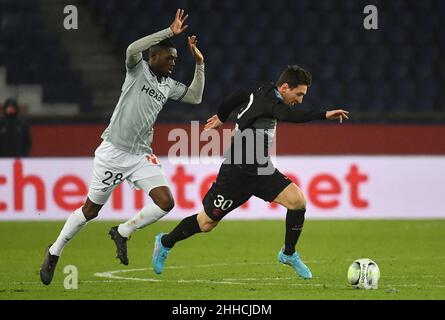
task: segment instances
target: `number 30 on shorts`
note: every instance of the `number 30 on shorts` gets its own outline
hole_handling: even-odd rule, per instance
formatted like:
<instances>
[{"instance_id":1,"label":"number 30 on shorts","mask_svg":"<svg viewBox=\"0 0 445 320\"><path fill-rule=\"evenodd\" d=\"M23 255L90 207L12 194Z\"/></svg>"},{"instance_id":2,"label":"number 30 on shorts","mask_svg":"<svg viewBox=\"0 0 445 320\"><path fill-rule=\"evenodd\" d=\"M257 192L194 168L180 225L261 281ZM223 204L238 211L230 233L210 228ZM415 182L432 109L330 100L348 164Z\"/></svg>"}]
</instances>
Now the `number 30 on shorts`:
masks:
<instances>
[{"instance_id":1,"label":"number 30 on shorts","mask_svg":"<svg viewBox=\"0 0 445 320\"><path fill-rule=\"evenodd\" d=\"M223 196L221 195L217 195L217 199L213 201L214 206L223 210L224 211L228 209L232 206L233 202L233 200L225 200Z\"/></svg>"},{"instance_id":2,"label":"number 30 on shorts","mask_svg":"<svg viewBox=\"0 0 445 320\"><path fill-rule=\"evenodd\" d=\"M110 171L106 171L105 174L106 178L101 182L110 187L111 184L115 185L122 182L123 174L121 173L114 174ZM113 178L114 176L114 180Z\"/></svg>"}]
</instances>

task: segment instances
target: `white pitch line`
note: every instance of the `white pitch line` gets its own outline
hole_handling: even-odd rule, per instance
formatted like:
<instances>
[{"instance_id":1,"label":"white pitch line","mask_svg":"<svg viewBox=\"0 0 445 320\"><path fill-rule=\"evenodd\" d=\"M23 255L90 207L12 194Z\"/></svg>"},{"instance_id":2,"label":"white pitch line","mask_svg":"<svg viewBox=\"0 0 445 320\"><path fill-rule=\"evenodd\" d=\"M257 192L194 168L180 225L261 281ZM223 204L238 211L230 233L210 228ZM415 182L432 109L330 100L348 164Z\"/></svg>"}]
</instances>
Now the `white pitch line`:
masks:
<instances>
[{"instance_id":1,"label":"white pitch line","mask_svg":"<svg viewBox=\"0 0 445 320\"><path fill-rule=\"evenodd\" d=\"M118 273L122 273L142 271L147 271L152 269L150 268L139 268L137 269L127 269L108 271L100 273L95 273L94 276L106 278L115 280L132 282L132 281L155 282L184 283L198 283L217 284L240 285L252 285L251 281L256 281L255 285L268 286L284 285L281 283L263 282L266 281L277 281L299 279L295 277L290 277L282 278L276 277L254 278L225 278L217 281L206 279L176 279L178 280L148 278L126 277L117 275ZM220 263L216 264L207 264L183 266L167 266L166 269L177 269L199 267L197 268L206 267L230 266L237 265L255 265L276 264L278 263ZM437 288L444 288L445 285L420 285L416 284L400 284L396 285L392 284L386 284L380 287L389 289L395 287L412 287L416 288L420 287ZM316 287L325 286L335 288L344 288L344 286L333 286L329 284L299 283L288 283L285 285L296 286L303 286ZM423 275L422 276L418 276L415 278L431 278L433 275ZM395 278L402 278L405 276L387 276L388 279Z\"/></svg>"},{"instance_id":2,"label":"white pitch line","mask_svg":"<svg viewBox=\"0 0 445 320\"><path fill-rule=\"evenodd\" d=\"M223 279L220 281L215 281L198 279L190 280L159 280L159 282L175 282L179 283L202 282L208 282L214 284L232 284L249 285L249 283L237 283L231 281L245 281L246 279L242 278L238 279L235 278L231 279ZM445 285L430 285L408 284L386 284L379 287L379 289L388 289L400 287L410 287L419 288L423 287L432 288L444 288ZM344 288L348 284L342 285L321 284L303 283L289 283L285 285L298 286L322 286L324 285L329 288ZM81 281L81 283L105 283L120 282L129 283L134 281L128 280L124 280L115 279L111 280L101 280ZM258 283L254 285L284 285L279 283ZM249 278L249 280L261 281L269 278ZM287 280L298 279L296 278L284 278L278 279L276 280ZM39 282L29 282L32 283L41 283Z\"/></svg>"},{"instance_id":3,"label":"white pitch line","mask_svg":"<svg viewBox=\"0 0 445 320\"><path fill-rule=\"evenodd\" d=\"M438 275L423 275L405 276L393 276L391 275L382 277L380 278L402 279L410 279L427 278L438 278L445 277L445 274L441 275L437 274Z\"/></svg>"},{"instance_id":4,"label":"white pitch line","mask_svg":"<svg viewBox=\"0 0 445 320\"><path fill-rule=\"evenodd\" d=\"M126 277L117 275L115 274L121 273L141 271L146 271L152 268L139 268L137 269L129 269L115 270L98 273L95 273L94 276L99 277L107 278L117 280L137 281L150 282L162 282L185 283L196 283L219 284L242 285L251 285L251 283L245 282L239 282L242 281L247 281L244 279L223 279L219 281L210 280L206 279L182 279L174 280L164 279L144 278ZM278 263L221 263L217 264L207 264L187 266L170 266L165 268L168 269L189 268L196 267L211 267L222 266L245 265L255 265L276 264ZM278 280L282 280L297 279L295 278L247 278L251 281ZM309 284L291 283L287 285L296 286L323 286L320 284ZM262 282L257 285L283 285L279 283L266 283Z\"/></svg>"},{"instance_id":5,"label":"white pitch line","mask_svg":"<svg viewBox=\"0 0 445 320\"><path fill-rule=\"evenodd\" d=\"M252 285L252 283L237 282L223 281L215 281L198 279L192 280L159 280L155 282L189 283L198 282L204 283L215 284L240 285ZM425 288L445 288L445 285L429 285L407 284L386 284L379 287L380 290L396 289L402 287ZM134 280L147 282L148 279L143 279L131 278L131 280L120 279L100 280L86 280L84 281L80 280L78 284L87 283L114 283L118 282L125 283L130 283L136 281ZM287 283L286 286L303 286L316 287L325 286L328 288L339 288L344 289L348 285L340 285L304 283ZM0 282L0 284L5 285L35 284L42 284L38 281L28 281L26 282ZM257 283L254 285L279 286L285 285L281 283ZM11 291L10 289L6 290L0 291L0 294L6 291ZM262 278L257 278L257 281L265 280ZM286 280L290 278L284 278L281 280ZM237 279L240 280L245 280L243 279Z\"/></svg>"},{"instance_id":6,"label":"white pitch line","mask_svg":"<svg viewBox=\"0 0 445 320\"><path fill-rule=\"evenodd\" d=\"M277 281L297 279L297 278L249 278L229 278L216 281L200 279L186 279L172 280L149 278L139 278L119 276L116 273L124 273L150 270L152 268L139 268L137 269L126 269L94 273L95 277L107 278L111 280L94 280L78 281L81 283L96 283L125 282L132 282L136 281L149 282L165 282L188 283L197 283L197 282L213 284L227 284L252 285L252 283L239 281L259 281L254 285L283 285L278 283L262 282L265 281ZM251 266L275 265L279 262L252 262L248 263L242 262L237 262L233 263L220 263L195 265L173 266L167 266L166 269L204 268L213 267L221 267L238 265ZM412 287L419 288L423 287L432 288L445 288L445 285L440 284L434 285L420 284L386 284L380 288L403 287ZM411 278L415 279L428 278L442 278L442 275L417 275L414 277L404 276L382 276L382 279L406 279ZM15 281L13 282L0 282L0 285L12 285L35 284L41 283L37 281ZM445 257L437 256L435 257L416 257L411 260L426 260L430 259L439 260L445 259ZM316 264L329 262L332 260L307 260L306 263ZM322 286L322 284L307 284L295 283L286 285L301 286ZM381 259L378 261L387 261L398 260L395 258L389 258L385 259ZM327 284L326 287L333 287Z\"/></svg>"},{"instance_id":7,"label":"white pitch line","mask_svg":"<svg viewBox=\"0 0 445 320\"><path fill-rule=\"evenodd\" d=\"M224 281L252 281L271 280L278 281L285 280L294 280L298 278L294 277L287 277L283 278L275 277L271 278L265 277L267 278L231 278L221 279Z\"/></svg>"}]
</instances>

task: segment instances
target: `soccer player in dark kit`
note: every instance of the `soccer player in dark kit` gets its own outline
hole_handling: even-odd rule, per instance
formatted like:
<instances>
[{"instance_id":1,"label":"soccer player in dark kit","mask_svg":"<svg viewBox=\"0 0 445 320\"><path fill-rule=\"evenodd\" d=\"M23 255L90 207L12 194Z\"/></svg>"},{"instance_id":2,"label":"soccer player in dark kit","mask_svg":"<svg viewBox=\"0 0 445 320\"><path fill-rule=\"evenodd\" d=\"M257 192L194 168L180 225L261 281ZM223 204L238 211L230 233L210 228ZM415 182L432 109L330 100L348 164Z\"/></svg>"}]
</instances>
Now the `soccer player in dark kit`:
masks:
<instances>
[{"instance_id":1,"label":"soccer player in dark kit","mask_svg":"<svg viewBox=\"0 0 445 320\"><path fill-rule=\"evenodd\" d=\"M295 248L304 224L306 207L306 202L302 190L287 177L274 167L270 159L270 148L274 138L277 121L298 123L325 119L342 121L349 118L349 112L341 109L327 111L307 109L295 105L301 104L312 81L311 73L296 65L289 65L281 74L275 84L266 84L252 90L240 90L229 95L218 108L218 113L207 120L206 130L219 128L233 110L238 110L236 122L236 132L233 138L231 147L227 150L217 178L203 199L203 210L197 214L185 218L168 234L161 233L156 236L152 260L153 270L158 274L162 273L168 254L176 243L197 233L210 231L231 211L245 203L253 195L266 201L278 203L287 209L284 247L278 253L278 261L291 266L299 276L305 279L312 279L312 274L308 267L302 262Z\"/></svg>"}]
</instances>

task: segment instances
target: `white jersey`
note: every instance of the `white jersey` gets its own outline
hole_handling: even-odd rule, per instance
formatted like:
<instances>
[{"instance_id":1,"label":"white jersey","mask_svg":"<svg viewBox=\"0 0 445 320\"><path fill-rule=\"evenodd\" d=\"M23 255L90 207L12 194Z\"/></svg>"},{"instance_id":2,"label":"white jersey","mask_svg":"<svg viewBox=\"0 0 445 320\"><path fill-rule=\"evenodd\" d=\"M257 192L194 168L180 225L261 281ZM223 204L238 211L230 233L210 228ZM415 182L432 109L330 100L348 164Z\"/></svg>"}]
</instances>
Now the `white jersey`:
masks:
<instances>
[{"instance_id":1,"label":"white jersey","mask_svg":"<svg viewBox=\"0 0 445 320\"><path fill-rule=\"evenodd\" d=\"M109 125L102 134L101 138L111 143L116 147L129 153L136 154L149 154L153 153L151 146L153 138L153 126L156 120L157 116L168 99L180 101L188 90L187 86L170 78L163 78L159 83L156 76L150 69L147 62L142 59L138 63L131 68L127 68L126 77L119 100L111 118Z\"/></svg>"}]
</instances>

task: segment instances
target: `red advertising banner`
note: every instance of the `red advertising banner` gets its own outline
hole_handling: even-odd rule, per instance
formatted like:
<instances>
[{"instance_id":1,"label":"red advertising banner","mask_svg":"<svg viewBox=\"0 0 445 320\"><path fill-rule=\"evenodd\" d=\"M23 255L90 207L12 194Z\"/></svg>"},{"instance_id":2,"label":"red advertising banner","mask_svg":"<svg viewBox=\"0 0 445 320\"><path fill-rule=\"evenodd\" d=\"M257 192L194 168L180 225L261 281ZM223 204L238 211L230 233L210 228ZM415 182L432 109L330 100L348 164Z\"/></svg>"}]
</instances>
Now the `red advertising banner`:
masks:
<instances>
[{"instance_id":1,"label":"red advertising banner","mask_svg":"<svg viewBox=\"0 0 445 320\"><path fill-rule=\"evenodd\" d=\"M275 161L277 168L301 187L307 199L307 219L420 218L445 218L445 203L443 199L443 184L445 180L445 156L411 156L407 157L381 156L280 156ZM92 173L93 158L32 158L30 159L0 159L0 220L65 220L68 214L82 205L86 197ZM175 208L163 219L181 219L186 216L200 211L202 207L201 200L215 179L219 169L219 164L199 159L185 163L178 163L166 157L159 157L175 199ZM140 190L134 190L124 182L115 191L96 219L111 220L124 220L132 216L152 200ZM273 203L268 203L252 197L246 204L230 213L225 219L282 219L285 214L285 209Z\"/></svg>"}]
</instances>

